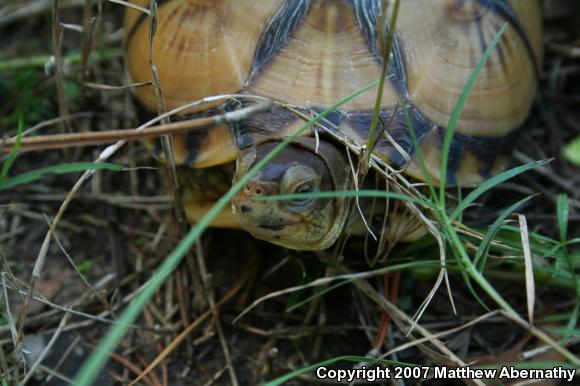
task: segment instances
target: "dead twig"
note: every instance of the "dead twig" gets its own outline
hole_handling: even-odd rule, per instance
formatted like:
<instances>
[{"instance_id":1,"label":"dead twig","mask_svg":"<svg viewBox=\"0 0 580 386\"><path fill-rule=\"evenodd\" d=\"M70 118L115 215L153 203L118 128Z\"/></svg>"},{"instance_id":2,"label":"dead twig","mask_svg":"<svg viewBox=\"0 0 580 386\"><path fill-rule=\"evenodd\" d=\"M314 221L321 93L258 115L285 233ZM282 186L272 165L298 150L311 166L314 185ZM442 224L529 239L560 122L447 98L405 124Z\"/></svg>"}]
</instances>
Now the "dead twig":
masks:
<instances>
[{"instance_id":1,"label":"dead twig","mask_svg":"<svg viewBox=\"0 0 580 386\"><path fill-rule=\"evenodd\" d=\"M210 117L199 118L191 120L176 122L157 126L144 130L140 128L125 129L82 133L71 133L39 136L28 138L23 138L20 147L20 151L33 151L53 149L58 149L112 143L122 140L139 140L167 135L182 133L209 128L213 126L245 120L255 115L269 110L272 106L267 103L260 103L242 109ZM0 142L0 152L7 153L11 152L16 142L16 138Z\"/></svg>"}]
</instances>

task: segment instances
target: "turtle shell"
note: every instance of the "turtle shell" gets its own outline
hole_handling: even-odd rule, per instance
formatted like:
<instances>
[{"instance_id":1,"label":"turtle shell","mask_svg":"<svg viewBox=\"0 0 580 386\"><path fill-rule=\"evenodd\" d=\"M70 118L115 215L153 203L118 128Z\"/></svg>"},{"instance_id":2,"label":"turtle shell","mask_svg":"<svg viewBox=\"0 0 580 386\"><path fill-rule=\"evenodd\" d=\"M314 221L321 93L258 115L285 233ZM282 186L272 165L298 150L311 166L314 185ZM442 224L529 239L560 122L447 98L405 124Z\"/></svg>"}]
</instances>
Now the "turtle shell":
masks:
<instances>
[{"instance_id":1,"label":"turtle shell","mask_svg":"<svg viewBox=\"0 0 580 386\"><path fill-rule=\"evenodd\" d=\"M380 134L374 154L419 179L425 179L416 161L406 116L407 111L433 180L438 182L442 140L452 112L462 90L492 39L505 23L509 24L508 30L487 61L467 99L456 127L449 158L448 183L465 186L479 183L504 165L502 153L518 128L522 127L536 94L541 56L541 6L539 0L403 0L401 4L393 49L388 68L389 77L383 92L380 117L386 128ZM377 28L381 0L159 0L157 25L152 45L152 57L157 69L166 108L171 109L210 95L242 93L264 96L297 107L306 113L319 112L380 78L383 58L379 48ZM233 128L220 127L175 138L176 161L195 167L204 167L235 160L237 150L248 148L265 139L287 136L305 123L301 118L277 107L270 113L258 116ZM367 142L377 91L375 87L349 101L327 117L324 124L331 130L361 145ZM131 9L125 19L128 70L133 82L151 81L153 75L148 61L149 43L149 16ZM145 107L155 111L157 105L154 90L150 87L136 89L137 97ZM147 7L149 0L139 0L134 2Z\"/></svg>"}]
</instances>

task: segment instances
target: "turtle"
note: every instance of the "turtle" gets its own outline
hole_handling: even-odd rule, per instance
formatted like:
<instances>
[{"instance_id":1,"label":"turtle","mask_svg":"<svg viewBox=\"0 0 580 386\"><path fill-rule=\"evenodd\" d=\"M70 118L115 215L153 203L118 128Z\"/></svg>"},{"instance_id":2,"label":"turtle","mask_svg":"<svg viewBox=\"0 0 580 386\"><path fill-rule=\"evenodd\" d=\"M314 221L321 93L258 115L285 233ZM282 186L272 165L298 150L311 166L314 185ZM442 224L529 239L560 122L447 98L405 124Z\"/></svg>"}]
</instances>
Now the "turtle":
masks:
<instances>
[{"instance_id":1,"label":"turtle","mask_svg":"<svg viewBox=\"0 0 580 386\"><path fill-rule=\"evenodd\" d=\"M174 136L175 162L198 170L198 177L190 182L193 187L216 178L216 166L235 163L234 183L279 143L305 124L297 111L309 117L380 79L383 64L378 23L382 0L159 0L152 54L166 110L209 96L227 94L266 97L278 103L270 112L255 116L241 123L213 127L205 131ZM400 5L379 113L384 129L378 131L372 155L403 171L408 177L424 182L427 177L420 168L409 127L413 128L432 183L439 184L442 143L450 117L460 94L493 38L506 22L508 28L486 62L467 99L456 126L450 149L446 179L447 186L473 187L506 167L508 150L525 123L537 92L542 56L541 4L539 0L402 0ZM255 200L256 196L354 189L350 155L331 132L362 146L367 143L377 94L376 86L341 105L320 121L318 129L304 132L267 165L232 199L232 208L215 225L242 227L257 238L295 250L323 250L333 245L341 234L365 231L353 218L353 202L346 198L310 198L282 201ZM130 8L125 17L126 65L131 82L152 81L149 53L149 15ZM197 221L211 201L184 196L189 221ZM158 99L152 87L135 88L135 97L144 108L155 112ZM256 103L242 100L185 112L189 117ZM400 215L385 223L392 230L407 220ZM413 240L421 233L413 226L402 239ZM146 8L150 0L133 1ZM223 180L212 183L217 191ZM293 112L280 106L293 106Z\"/></svg>"}]
</instances>

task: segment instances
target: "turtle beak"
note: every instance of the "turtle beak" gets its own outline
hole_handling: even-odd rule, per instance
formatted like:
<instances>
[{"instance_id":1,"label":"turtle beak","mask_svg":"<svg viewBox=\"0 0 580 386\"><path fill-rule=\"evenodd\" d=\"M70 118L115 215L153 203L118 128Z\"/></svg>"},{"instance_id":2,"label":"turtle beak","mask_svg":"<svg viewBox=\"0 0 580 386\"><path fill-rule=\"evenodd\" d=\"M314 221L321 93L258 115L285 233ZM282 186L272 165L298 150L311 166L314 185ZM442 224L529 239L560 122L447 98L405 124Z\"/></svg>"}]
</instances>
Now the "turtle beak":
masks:
<instances>
[{"instance_id":1,"label":"turtle beak","mask_svg":"<svg viewBox=\"0 0 580 386\"><path fill-rule=\"evenodd\" d=\"M258 178L253 178L243 189L239 195L240 199L244 199L246 200L251 199L254 197L259 197L264 196L273 195L277 194L278 188L278 184L274 182L270 182L262 181Z\"/></svg>"},{"instance_id":2,"label":"turtle beak","mask_svg":"<svg viewBox=\"0 0 580 386\"><path fill-rule=\"evenodd\" d=\"M232 200L232 207L234 215L238 220L242 227L254 234L259 233L279 232L285 230L286 226L296 221L289 220L286 215L279 210L279 202L255 200L258 198L266 196L271 196L280 194L280 189L279 178L264 178L262 171L255 175L251 180ZM257 153L255 148L244 151L238 161L234 180L238 179L248 171L257 160ZM284 168L273 167L277 173L282 174Z\"/></svg>"},{"instance_id":3,"label":"turtle beak","mask_svg":"<svg viewBox=\"0 0 580 386\"><path fill-rule=\"evenodd\" d=\"M263 209L267 206L268 202L254 200L258 197L271 195L275 195L277 191L277 183L260 181L259 179L254 178L243 188L241 192L236 195L232 201L234 213L239 217L241 221L256 217L256 213Z\"/></svg>"},{"instance_id":4,"label":"turtle beak","mask_svg":"<svg viewBox=\"0 0 580 386\"><path fill-rule=\"evenodd\" d=\"M241 225L246 228L258 228L268 231L281 231L288 225L290 225L294 222L282 216L279 210L277 210L278 202L256 200L256 198L273 195L277 195L279 190L278 184L274 182L261 181L256 177L237 195L233 198L232 205L234 214L238 219Z\"/></svg>"}]
</instances>

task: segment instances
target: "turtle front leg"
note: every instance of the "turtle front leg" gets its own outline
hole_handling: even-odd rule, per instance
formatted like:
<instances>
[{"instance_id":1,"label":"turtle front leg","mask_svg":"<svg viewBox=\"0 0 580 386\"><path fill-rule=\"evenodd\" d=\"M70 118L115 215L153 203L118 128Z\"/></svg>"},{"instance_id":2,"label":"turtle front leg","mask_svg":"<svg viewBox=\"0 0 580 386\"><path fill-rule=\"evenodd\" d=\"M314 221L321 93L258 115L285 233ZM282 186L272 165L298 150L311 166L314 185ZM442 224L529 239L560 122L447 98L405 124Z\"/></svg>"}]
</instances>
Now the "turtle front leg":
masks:
<instances>
[{"instance_id":1,"label":"turtle front leg","mask_svg":"<svg viewBox=\"0 0 580 386\"><path fill-rule=\"evenodd\" d=\"M187 199L185 196L183 202L186 215L187 221L193 224L198 223L201 219L211 208L217 201L196 201L193 199ZM229 205L228 207L223 209L215 219L211 222L210 226L219 228L240 229L242 228L235 218Z\"/></svg>"},{"instance_id":2,"label":"turtle front leg","mask_svg":"<svg viewBox=\"0 0 580 386\"><path fill-rule=\"evenodd\" d=\"M182 188L181 195L182 202L186 213L188 223L197 223L206 214L222 195L226 193L231 186L234 164L226 164L224 165L202 169L180 168L180 184ZM228 206L211 222L210 226L220 228L241 229L240 223L236 220L230 207Z\"/></svg>"}]
</instances>

